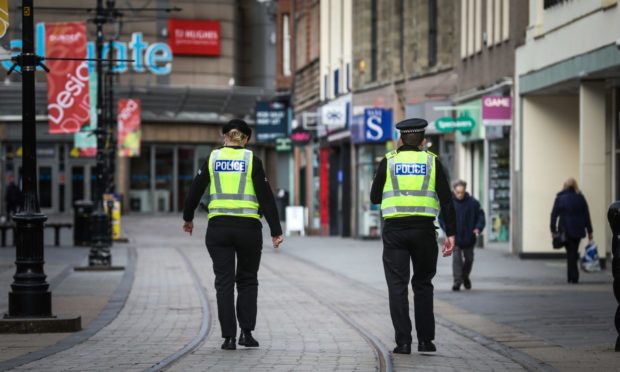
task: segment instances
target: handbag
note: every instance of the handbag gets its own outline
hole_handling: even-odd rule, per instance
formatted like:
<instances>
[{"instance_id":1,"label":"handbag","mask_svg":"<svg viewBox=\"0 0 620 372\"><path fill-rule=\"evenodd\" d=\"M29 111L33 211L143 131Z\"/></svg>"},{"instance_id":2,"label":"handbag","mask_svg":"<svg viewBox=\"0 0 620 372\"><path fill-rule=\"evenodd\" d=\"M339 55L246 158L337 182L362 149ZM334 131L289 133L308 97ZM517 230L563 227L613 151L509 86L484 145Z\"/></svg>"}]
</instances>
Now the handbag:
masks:
<instances>
[{"instance_id":1,"label":"handbag","mask_svg":"<svg viewBox=\"0 0 620 372\"><path fill-rule=\"evenodd\" d=\"M594 272L601 271L601 267L597 250L597 246L594 241L590 241L586 247L583 255L580 260L580 265L583 271L588 272Z\"/></svg>"},{"instance_id":2,"label":"handbag","mask_svg":"<svg viewBox=\"0 0 620 372\"><path fill-rule=\"evenodd\" d=\"M559 231L553 234L552 245L554 249L560 249L566 246L566 235L564 231L560 230L557 230Z\"/></svg>"}]
</instances>

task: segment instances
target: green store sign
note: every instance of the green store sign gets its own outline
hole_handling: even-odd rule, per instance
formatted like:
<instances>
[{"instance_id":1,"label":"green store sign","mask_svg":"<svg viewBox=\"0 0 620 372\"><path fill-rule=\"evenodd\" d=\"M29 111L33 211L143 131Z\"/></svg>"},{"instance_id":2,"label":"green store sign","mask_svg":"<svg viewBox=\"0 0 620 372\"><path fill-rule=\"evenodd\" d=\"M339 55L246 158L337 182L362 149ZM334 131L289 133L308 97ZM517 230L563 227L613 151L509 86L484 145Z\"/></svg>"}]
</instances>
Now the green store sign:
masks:
<instances>
[{"instance_id":1,"label":"green store sign","mask_svg":"<svg viewBox=\"0 0 620 372\"><path fill-rule=\"evenodd\" d=\"M277 152L288 152L292 151L292 140L289 138L283 137L279 137L281 138L276 138L275 142L276 146L275 148Z\"/></svg>"},{"instance_id":2,"label":"green store sign","mask_svg":"<svg viewBox=\"0 0 620 372\"><path fill-rule=\"evenodd\" d=\"M475 126L475 120L467 115L462 115L456 118L450 117L442 117L436 120L435 125L436 129L440 132L446 133L453 132L457 130L463 132L463 133L472 131Z\"/></svg>"}]
</instances>

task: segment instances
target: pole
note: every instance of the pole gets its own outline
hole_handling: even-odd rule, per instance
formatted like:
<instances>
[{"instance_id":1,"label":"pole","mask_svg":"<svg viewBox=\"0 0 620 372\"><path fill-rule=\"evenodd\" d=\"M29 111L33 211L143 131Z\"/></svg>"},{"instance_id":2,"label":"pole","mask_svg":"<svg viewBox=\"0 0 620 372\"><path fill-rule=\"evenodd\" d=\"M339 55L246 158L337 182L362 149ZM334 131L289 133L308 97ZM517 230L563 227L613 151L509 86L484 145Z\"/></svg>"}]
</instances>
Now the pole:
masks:
<instances>
[{"instance_id":1,"label":"pole","mask_svg":"<svg viewBox=\"0 0 620 372\"><path fill-rule=\"evenodd\" d=\"M618 306L615 315L615 327L618 334L615 346L615 351L620 353L620 201L617 201L609 207L608 214L608 220L613 233L612 242L612 272L614 280L613 283L613 289L615 297L618 303Z\"/></svg>"},{"instance_id":2,"label":"pole","mask_svg":"<svg viewBox=\"0 0 620 372\"><path fill-rule=\"evenodd\" d=\"M22 138L23 158L22 169L23 175L24 209L13 217L16 224L16 271L9 295L9 312L6 318L28 317L51 317L51 295L44 271L44 223L48 218L41 213L37 194L38 190L36 149L35 86L35 74L37 66L41 60L34 52L34 35L33 0L22 0L22 54L16 59L22 70Z\"/></svg>"},{"instance_id":3,"label":"pole","mask_svg":"<svg viewBox=\"0 0 620 372\"><path fill-rule=\"evenodd\" d=\"M111 266L111 256L108 236L109 228L109 216L104 212L103 197L106 181L104 178L105 156L104 149L105 145L106 125L103 115L103 66L102 62L104 37L103 32L103 27L106 22L106 17L105 10L103 6L103 0L97 0L96 14L94 21L96 28L96 67L98 83L97 90L97 121L98 125L96 131L97 142L96 165L96 177L94 198L95 210L91 218L92 235L91 244L91 249L89 255L89 266Z\"/></svg>"}]
</instances>

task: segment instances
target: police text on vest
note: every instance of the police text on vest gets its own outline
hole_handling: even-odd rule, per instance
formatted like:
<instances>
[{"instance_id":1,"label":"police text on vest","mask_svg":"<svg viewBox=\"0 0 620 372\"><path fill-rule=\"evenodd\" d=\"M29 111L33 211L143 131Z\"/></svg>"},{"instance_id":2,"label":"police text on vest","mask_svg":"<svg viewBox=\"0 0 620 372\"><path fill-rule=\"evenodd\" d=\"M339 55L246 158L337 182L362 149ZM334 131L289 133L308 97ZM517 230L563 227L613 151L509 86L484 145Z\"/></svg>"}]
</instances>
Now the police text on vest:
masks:
<instances>
[{"instance_id":1,"label":"police text on vest","mask_svg":"<svg viewBox=\"0 0 620 372\"><path fill-rule=\"evenodd\" d=\"M395 163L395 175L399 176L400 175L427 175L427 165L422 163Z\"/></svg>"},{"instance_id":2,"label":"police text on vest","mask_svg":"<svg viewBox=\"0 0 620 372\"><path fill-rule=\"evenodd\" d=\"M247 162L243 160L216 160L214 170L216 172L235 172L246 173L247 169Z\"/></svg>"}]
</instances>

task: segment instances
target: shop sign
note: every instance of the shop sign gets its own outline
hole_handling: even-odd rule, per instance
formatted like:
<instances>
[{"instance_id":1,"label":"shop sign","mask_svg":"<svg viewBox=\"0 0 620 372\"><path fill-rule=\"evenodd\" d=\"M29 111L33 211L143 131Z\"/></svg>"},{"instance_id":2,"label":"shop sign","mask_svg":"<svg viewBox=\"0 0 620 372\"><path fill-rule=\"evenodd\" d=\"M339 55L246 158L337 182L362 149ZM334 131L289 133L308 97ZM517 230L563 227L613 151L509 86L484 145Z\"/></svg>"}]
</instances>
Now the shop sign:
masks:
<instances>
[{"instance_id":1,"label":"shop sign","mask_svg":"<svg viewBox=\"0 0 620 372\"><path fill-rule=\"evenodd\" d=\"M312 133L306 130L301 127L296 127L292 132L290 136L290 138L292 142L295 146L304 146L310 143L312 139Z\"/></svg>"},{"instance_id":2,"label":"shop sign","mask_svg":"<svg viewBox=\"0 0 620 372\"><path fill-rule=\"evenodd\" d=\"M197 20L175 19L168 19L168 42L174 55L204 56L219 57L221 52L220 21Z\"/></svg>"},{"instance_id":3,"label":"shop sign","mask_svg":"<svg viewBox=\"0 0 620 372\"><path fill-rule=\"evenodd\" d=\"M129 42L114 41L113 44L116 59L134 60L130 64L125 61L119 61L113 66L113 71L117 73L124 73L129 71L130 66L134 72L140 73L149 72L156 75L167 75L171 73L173 56L169 45L165 43L148 43L143 40L143 34L140 32L133 33ZM36 30L35 50L37 55L50 56L46 54L46 30L45 23L37 23ZM9 42L9 47L13 56L18 55L21 51L23 43L21 39L16 39ZM96 54L94 42L87 42L87 58L94 59ZM8 71L14 63L11 61L1 61L0 64ZM105 43L103 49L103 57L106 58L109 52L109 44ZM91 73L95 71L95 62L92 61L88 63L88 71ZM15 71L19 72L21 68L17 67ZM39 66L38 70L43 70Z\"/></svg>"},{"instance_id":4,"label":"shop sign","mask_svg":"<svg viewBox=\"0 0 620 372\"><path fill-rule=\"evenodd\" d=\"M280 138L276 138L275 143L275 150L278 152L288 152L292 151L292 140L289 138L282 137Z\"/></svg>"},{"instance_id":5,"label":"shop sign","mask_svg":"<svg viewBox=\"0 0 620 372\"><path fill-rule=\"evenodd\" d=\"M9 25L9 17L8 0L0 0L0 38L2 38L6 33L8 29Z\"/></svg>"},{"instance_id":6,"label":"shop sign","mask_svg":"<svg viewBox=\"0 0 620 372\"><path fill-rule=\"evenodd\" d=\"M435 126L438 131L444 133L453 132L457 130L464 133L469 132L475 127L475 123L474 119L467 115L462 115L456 118L450 117L441 117L435 121Z\"/></svg>"},{"instance_id":7,"label":"shop sign","mask_svg":"<svg viewBox=\"0 0 620 372\"><path fill-rule=\"evenodd\" d=\"M136 157L140 156L141 133L141 101L138 99L122 99L118 101L118 115L117 119L118 123L118 148L119 156L124 157Z\"/></svg>"},{"instance_id":8,"label":"shop sign","mask_svg":"<svg viewBox=\"0 0 620 372\"><path fill-rule=\"evenodd\" d=\"M366 108L363 115L356 115L352 121L352 125L351 134L353 143L384 143L392 138L393 118L392 110L383 108Z\"/></svg>"},{"instance_id":9,"label":"shop sign","mask_svg":"<svg viewBox=\"0 0 620 372\"><path fill-rule=\"evenodd\" d=\"M494 126L507 126L512 125L512 97L508 96L484 96L482 99L482 117L483 125Z\"/></svg>"},{"instance_id":10,"label":"shop sign","mask_svg":"<svg viewBox=\"0 0 620 372\"><path fill-rule=\"evenodd\" d=\"M49 60L45 62L50 70L47 76L49 132L55 134L77 133L82 126L90 120L89 83L89 75L87 62L71 60ZM45 25L46 36L45 45L47 52L47 57L60 58L86 58L87 54L86 37L86 22L66 22L64 23L49 23Z\"/></svg>"},{"instance_id":11,"label":"shop sign","mask_svg":"<svg viewBox=\"0 0 620 372\"><path fill-rule=\"evenodd\" d=\"M256 103L256 137L258 142L274 142L276 138L285 137L288 130L288 108L284 104L277 102L272 102L262 101Z\"/></svg>"},{"instance_id":12,"label":"shop sign","mask_svg":"<svg viewBox=\"0 0 620 372\"><path fill-rule=\"evenodd\" d=\"M321 107L321 125L327 127L331 130L345 128L347 124L347 109L345 104L329 104Z\"/></svg>"}]
</instances>

